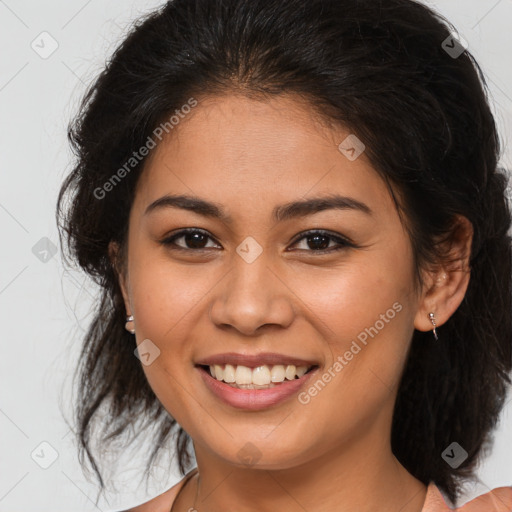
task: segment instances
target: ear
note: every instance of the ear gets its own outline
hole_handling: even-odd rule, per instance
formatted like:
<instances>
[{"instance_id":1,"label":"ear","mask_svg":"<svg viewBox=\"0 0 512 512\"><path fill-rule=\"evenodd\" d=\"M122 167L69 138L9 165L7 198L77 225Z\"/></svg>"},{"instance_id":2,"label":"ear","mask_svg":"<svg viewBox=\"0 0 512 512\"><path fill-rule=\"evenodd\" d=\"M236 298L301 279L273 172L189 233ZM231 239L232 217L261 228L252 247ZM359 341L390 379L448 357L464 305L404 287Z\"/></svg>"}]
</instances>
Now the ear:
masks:
<instances>
[{"instance_id":1,"label":"ear","mask_svg":"<svg viewBox=\"0 0 512 512\"><path fill-rule=\"evenodd\" d=\"M433 330L433 325L429 317L429 313L434 313L436 326L440 326L446 322L458 308L464 297L470 280L470 269L469 265L473 235L473 228L471 223L465 216L457 215L454 227L449 238L444 243L447 254L446 261L441 262L433 269L424 273L424 285L414 323L415 330L424 331Z\"/></svg>"},{"instance_id":2,"label":"ear","mask_svg":"<svg viewBox=\"0 0 512 512\"><path fill-rule=\"evenodd\" d=\"M114 269L114 271L117 276L118 280L122 293L125 305L126 313L128 316L132 314L130 303L130 298L128 282L124 266L120 260L120 251L118 242L111 241L108 246L108 253L110 261Z\"/></svg>"}]
</instances>

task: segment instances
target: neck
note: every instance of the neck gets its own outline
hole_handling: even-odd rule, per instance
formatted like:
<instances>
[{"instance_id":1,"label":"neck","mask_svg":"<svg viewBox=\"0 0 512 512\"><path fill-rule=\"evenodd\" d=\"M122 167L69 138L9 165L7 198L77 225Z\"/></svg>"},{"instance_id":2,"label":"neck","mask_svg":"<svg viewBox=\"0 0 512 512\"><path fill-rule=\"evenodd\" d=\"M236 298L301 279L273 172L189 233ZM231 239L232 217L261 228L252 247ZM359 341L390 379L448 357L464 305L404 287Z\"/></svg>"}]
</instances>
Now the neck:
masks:
<instances>
[{"instance_id":1,"label":"neck","mask_svg":"<svg viewBox=\"0 0 512 512\"><path fill-rule=\"evenodd\" d=\"M354 512L372 512L376 510L383 512L421 512L428 488L409 473L386 447L375 452L375 446L365 438L364 443L351 440L350 446L342 446L305 463L284 469L241 468L214 457L208 452L195 446L199 473L193 478L180 495L176 510L187 510L194 509L206 512L219 512L226 509L226 504L240 512L273 512L277 509L283 512L293 512L305 510L309 512Z\"/></svg>"}]
</instances>

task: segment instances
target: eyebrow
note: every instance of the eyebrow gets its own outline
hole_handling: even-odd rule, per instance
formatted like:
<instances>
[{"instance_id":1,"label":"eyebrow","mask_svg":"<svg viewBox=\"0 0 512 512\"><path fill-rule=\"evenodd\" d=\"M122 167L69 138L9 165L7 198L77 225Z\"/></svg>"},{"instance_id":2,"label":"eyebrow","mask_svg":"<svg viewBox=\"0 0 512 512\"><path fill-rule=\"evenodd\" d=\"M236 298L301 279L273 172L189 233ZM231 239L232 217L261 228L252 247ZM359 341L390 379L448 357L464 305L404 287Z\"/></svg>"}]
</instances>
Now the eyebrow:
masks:
<instances>
[{"instance_id":1,"label":"eyebrow","mask_svg":"<svg viewBox=\"0 0 512 512\"><path fill-rule=\"evenodd\" d=\"M293 218L304 217L322 211L331 209L360 211L368 215L373 215L373 211L365 204L353 198L340 195L333 194L331 195L286 203L275 207L272 212L272 217L275 222L279 222ZM216 219L220 220L228 224L232 223L232 219L225 211L222 205L189 195L176 195L168 194L150 203L143 214L146 215L157 210L169 208L176 208L194 212L205 217Z\"/></svg>"}]
</instances>

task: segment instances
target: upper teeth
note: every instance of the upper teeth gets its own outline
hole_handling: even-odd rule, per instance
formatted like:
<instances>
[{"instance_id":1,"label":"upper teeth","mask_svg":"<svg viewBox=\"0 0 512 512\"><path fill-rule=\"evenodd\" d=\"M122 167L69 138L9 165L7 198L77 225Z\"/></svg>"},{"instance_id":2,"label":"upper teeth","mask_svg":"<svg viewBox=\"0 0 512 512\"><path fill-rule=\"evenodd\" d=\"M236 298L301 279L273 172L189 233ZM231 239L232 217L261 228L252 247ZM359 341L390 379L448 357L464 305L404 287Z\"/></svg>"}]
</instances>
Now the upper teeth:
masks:
<instances>
[{"instance_id":1,"label":"upper teeth","mask_svg":"<svg viewBox=\"0 0 512 512\"><path fill-rule=\"evenodd\" d=\"M282 382L286 379L289 380L294 380L296 375L300 378L312 367L304 366L286 365L274 365L270 367L266 365L259 366L252 369L242 365L235 365L227 364L223 366L219 365L210 365L210 372L212 376L227 383L235 383L239 385L248 385L252 384L259 385L265 385Z\"/></svg>"}]
</instances>

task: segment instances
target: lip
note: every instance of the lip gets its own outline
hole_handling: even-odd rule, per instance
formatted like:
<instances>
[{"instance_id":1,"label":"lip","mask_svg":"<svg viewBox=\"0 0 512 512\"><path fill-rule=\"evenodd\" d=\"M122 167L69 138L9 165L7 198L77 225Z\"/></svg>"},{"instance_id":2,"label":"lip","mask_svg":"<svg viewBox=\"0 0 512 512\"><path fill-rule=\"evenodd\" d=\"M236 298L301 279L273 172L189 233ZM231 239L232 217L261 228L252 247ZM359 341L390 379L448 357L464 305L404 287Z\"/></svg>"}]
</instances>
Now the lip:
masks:
<instances>
[{"instance_id":1,"label":"lip","mask_svg":"<svg viewBox=\"0 0 512 512\"><path fill-rule=\"evenodd\" d=\"M218 398L224 403L236 408L255 411L265 409L279 404L297 394L301 388L305 387L310 379L317 374L319 370L318 366L299 378L281 383L271 388L265 389L241 389L235 388L227 384L212 377L209 372L201 366L194 367L199 373L208 389Z\"/></svg>"},{"instance_id":2,"label":"lip","mask_svg":"<svg viewBox=\"0 0 512 512\"><path fill-rule=\"evenodd\" d=\"M264 365L276 365L281 364L286 365L288 364L298 366L317 366L321 364L318 361L306 360L295 357L277 353L265 352L258 354L224 353L210 356L195 362L196 365L203 365L208 366L217 364L218 365L232 364L233 365L241 365L252 368Z\"/></svg>"}]
</instances>

